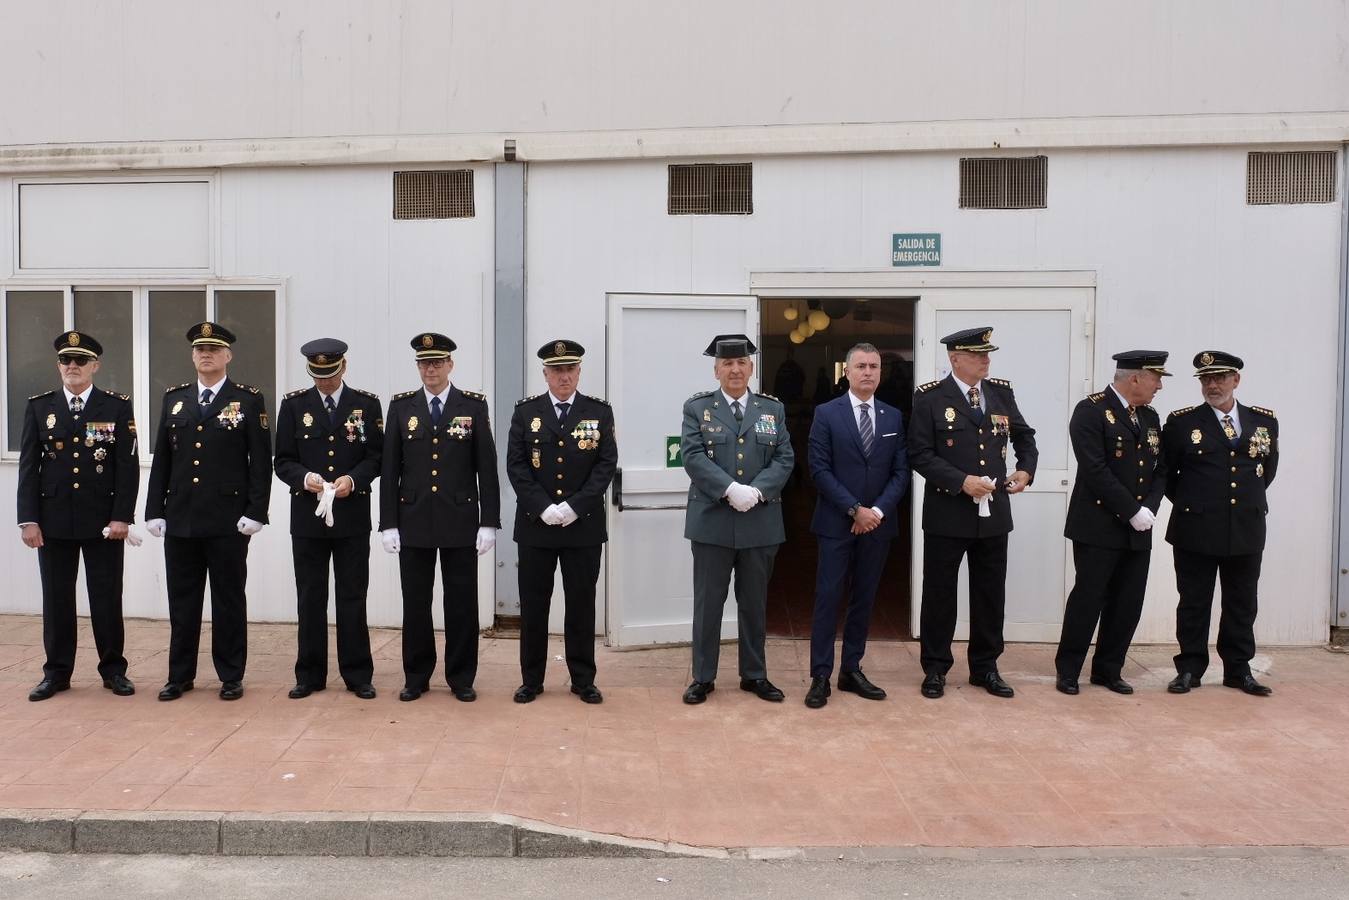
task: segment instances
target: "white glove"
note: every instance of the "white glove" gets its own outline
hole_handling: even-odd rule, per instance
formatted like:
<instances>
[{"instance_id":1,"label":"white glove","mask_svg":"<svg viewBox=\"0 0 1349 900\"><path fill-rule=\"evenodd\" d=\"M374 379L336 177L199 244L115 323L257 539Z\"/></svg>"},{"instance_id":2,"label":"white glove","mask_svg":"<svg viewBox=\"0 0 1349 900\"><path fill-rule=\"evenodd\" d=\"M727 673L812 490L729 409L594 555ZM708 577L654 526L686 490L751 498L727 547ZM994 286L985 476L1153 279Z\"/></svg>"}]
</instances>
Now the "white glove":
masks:
<instances>
[{"instance_id":1,"label":"white glove","mask_svg":"<svg viewBox=\"0 0 1349 900\"><path fill-rule=\"evenodd\" d=\"M157 538L162 538L166 531L166 520L162 518L151 519L146 522L146 529L148 533Z\"/></svg>"},{"instance_id":2,"label":"white glove","mask_svg":"<svg viewBox=\"0 0 1349 900\"><path fill-rule=\"evenodd\" d=\"M396 554L400 552L401 548L401 540L400 533L398 528L385 529L381 533L381 538L384 550L389 553Z\"/></svg>"},{"instance_id":3,"label":"white glove","mask_svg":"<svg viewBox=\"0 0 1349 900\"><path fill-rule=\"evenodd\" d=\"M990 503L994 495L991 493L975 500L978 505L978 517L991 517ZM981 480L989 487L995 487L996 483L992 479L987 476L983 476Z\"/></svg>"},{"instance_id":4,"label":"white glove","mask_svg":"<svg viewBox=\"0 0 1349 900\"><path fill-rule=\"evenodd\" d=\"M324 481L314 515L323 519L327 527L333 527L333 518L332 509L335 499L335 484Z\"/></svg>"},{"instance_id":5,"label":"white glove","mask_svg":"<svg viewBox=\"0 0 1349 900\"><path fill-rule=\"evenodd\" d=\"M128 544L133 547L138 547L143 543L143 539L139 535L134 529L129 527L125 541ZM105 526L102 532L102 538L107 539L111 532L110 527Z\"/></svg>"},{"instance_id":6,"label":"white glove","mask_svg":"<svg viewBox=\"0 0 1349 900\"><path fill-rule=\"evenodd\" d=\"M492 527L480 527L477 532L475 543L476 551L479 556L483 555L489 551L495 546L496 540L496 529Z\"/></svg>"},{"instance_id":7,"label":"white glove","mask_svg":"<svg viewBox=\"0 0 1349 900\"><path fill-rule=\"evenodd\" d=\"M261 531L263 527L263 524L245 516L240 518L237 524L237 528L240 533L246 536L251 536Z\"/></svg>"},{"instance_id":8,"label":"white glove","mask_svg":"<svg viewBox=\"0 0 1349 900\"><path fill-rule=\"evenodd\" d=\"M739 512L746 512L753 508L760 500L760 495L755 489L748 485L733 482L728 488L725 495L732 507Z\"/></svg>"},{"instance_id":9,"label":"white glove","mask_svg":"<svg viewBox=\"0 0 1349 900\"><path fill-rule=\"evenodd\" d=\"M1146 507L1140 507L1139 511L1134 514L1129 520L1130 524L1136 531L1143 532L1150 530L1155 523L1156 518L1152 511Z\"/></svg>"},{"instance_id":10,"label":"white glove","mask_svg":"<svg viewBox=\"0 0 1349 900\"><path fill-rule=\"evenodd\" d=\"M579 517L572 509L567 502L565 502L556 506L560 519L560 524L564 527L569 525L577 521Z\"/></svg>"},{"instance_id":11,"label":"white glove","mask_svg":"<svg viewBox=\"0 0 1349 900\"><path fill-rule=\"evenodd\" d=\"M562 516L557 505L554 504L547 507L539 516L540 520L549 525L562 525Z\"/></svg>"}]
</instances>

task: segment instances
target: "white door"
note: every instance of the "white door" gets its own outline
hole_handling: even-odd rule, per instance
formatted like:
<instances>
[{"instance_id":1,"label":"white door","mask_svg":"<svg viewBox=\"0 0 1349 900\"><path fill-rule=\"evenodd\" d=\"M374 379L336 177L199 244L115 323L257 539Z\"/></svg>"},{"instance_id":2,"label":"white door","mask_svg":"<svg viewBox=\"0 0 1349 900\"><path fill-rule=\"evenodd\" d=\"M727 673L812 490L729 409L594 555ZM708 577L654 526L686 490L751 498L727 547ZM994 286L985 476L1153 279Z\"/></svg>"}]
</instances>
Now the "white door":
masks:
<instances>
[{"instance_id":1,"label":"white door","mask_svg":"<svg viewBox=\"0 0 1349 900\"><path fill-rule=\"evenodd\" d=\"M670 467L669 439L681 433L683 404L692 394L716 387L712 359L701 354L717 333L745 333L758 340L758 304L753 296L610 294L608 298L607 361L607 394L615 416L620 467L611 490L610 540L607 554L607 603L606 632L610 645L625 647L690 641L693 604L691 553L683 532L689 480L681 466ZM722 637L736 637L735 603L727 603ZM757 371L751 389L757 389Z\"/></svg>"},{"instance_id":2,"label":"white door","mask_svg":"<svg viewBox=\"0 0 1349 900\"><path fill-rule=\"evenodd\" d=\"M989 326L999 350L992 354L990 376L1011 380L1020 412L1034 429L1039 458L1034 483L1023 493L1012 498L1014 529L1009 538L1004 636L1007 640L1055 642L1059 637L1064 606L1073 578L1071 554L1063 530L1075 466L1068 435L1068 423L1073 406L1093 389L1089 380L1094 291L1090 288L958 288L923 291L916 307L915 385L946 376L950 372L945 347L937 341L941 336L969 327ZM915 473L913 514L912 629L919 634L922 574L922 478ZM968 638L968 567L961 565L957 638ZM1013 453L1009 449L1008 470L1013 470Z\"/></svg>"}]
</instances>

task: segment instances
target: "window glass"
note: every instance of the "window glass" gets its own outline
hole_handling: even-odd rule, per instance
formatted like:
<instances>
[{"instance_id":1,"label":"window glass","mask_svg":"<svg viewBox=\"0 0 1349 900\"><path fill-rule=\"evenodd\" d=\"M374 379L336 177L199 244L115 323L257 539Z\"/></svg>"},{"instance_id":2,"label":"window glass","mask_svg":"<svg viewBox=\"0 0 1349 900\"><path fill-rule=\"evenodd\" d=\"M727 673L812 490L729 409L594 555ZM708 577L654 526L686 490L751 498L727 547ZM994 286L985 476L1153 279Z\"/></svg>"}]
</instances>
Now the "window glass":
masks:
<instances>
[{"instance_id":1,"label":"window glass","mask_svg":"<svg viewBox=\"0 0 1349 900\"><path fill-rule=\"evenodd\" d=\"M133 293L129 290L90 291L76 290L74 294L74 328L95 338L104 347L99 371L94 380L98 387L130 395L134 393L133 306Z\"/></svg>"},{"instance_id":2,"label":"window glass","mask_svg":"<svg viewBox=\"0 0 1349 900\"><path fill-rule=\"evenodd\" d=\"M233 358L229 366L229 378L256 387L263 393L270 418L274 418L276 401L275 376L276 369L275 334L276 299L274 290L217 290L215 320L233 333L237 339L232 348Z\"/></svg>"},{"instance_id":3,"label":"window glass","mask_svg":"<svg viewBox=\"0 0 1349 900\"><path fill-rule=\"evenodd\" d=\"M168 387L195 380L195 372L191 359L191 347L186 338L187 331L194 325L204 320L206 295L204 290L150 290L148 299L149 321L149 392L150 429L145 433L144 444L152 450L162 408L162 397Z\"/></svg>"},{"instance_id":4,"label":"window glass","mask_svg":"<svg viewBox=\"0 0 1349 900\"><path fill-rule=\"evenodd\" d=\"M8 427L8 450L19 451L23 423L28 397L61 386L53 341L64 329L64 300L62 291L12 290L6 292L7 362L5 376L7 395Z\"/></svg>"}]
</instances>

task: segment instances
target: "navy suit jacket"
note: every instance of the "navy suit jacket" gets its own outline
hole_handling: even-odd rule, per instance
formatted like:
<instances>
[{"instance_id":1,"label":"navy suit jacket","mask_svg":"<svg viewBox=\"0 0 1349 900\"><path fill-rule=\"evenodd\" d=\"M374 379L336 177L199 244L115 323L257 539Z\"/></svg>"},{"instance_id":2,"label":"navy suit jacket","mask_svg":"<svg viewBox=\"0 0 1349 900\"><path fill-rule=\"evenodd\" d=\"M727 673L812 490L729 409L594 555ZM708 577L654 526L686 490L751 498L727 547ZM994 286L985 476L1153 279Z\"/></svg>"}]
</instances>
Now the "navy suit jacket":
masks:
<instances>
[{"instance_id":1,"label":"navy suit jacket","mask_svg":"<svg viewBox=\"0 0 1349 900\"><path fill-rule=\"evenodd\" d=\"M879 537L894 537L898 530L898 505L911 483L902 413L893 406L872 398L875 441L870 456L864 455L860 434L851 404L850 392L816 407L808 443L809 468L818 491L817 502L811 525L814 534L831 537L844 537L850 534L853 522L846 512L855 504L879 508L883 514L882 524L873 532Z\"/></svg>"}]
</instances>

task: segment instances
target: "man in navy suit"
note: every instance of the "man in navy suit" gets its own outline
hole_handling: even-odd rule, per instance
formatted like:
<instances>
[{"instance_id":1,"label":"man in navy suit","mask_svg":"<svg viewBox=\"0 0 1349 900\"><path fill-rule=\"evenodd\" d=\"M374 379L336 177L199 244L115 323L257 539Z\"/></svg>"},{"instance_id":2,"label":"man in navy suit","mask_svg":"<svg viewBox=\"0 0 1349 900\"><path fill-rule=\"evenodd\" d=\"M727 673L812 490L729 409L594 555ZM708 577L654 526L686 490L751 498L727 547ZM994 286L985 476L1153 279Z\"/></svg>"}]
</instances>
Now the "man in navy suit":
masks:
<instances>
[{"instance_id":1,"label":"man in navy suit","mask_svg":"<svg viewBox=\"0 0 1349 900\"><path fill-rule=\"evenodd\" d=\"M852 592L845 623L838 688L872 700L884 700L885 691L871 683L861 670L872 606L891 543L898 530L898 506L910 483L902 415L898 409L874 398L881 376L881 357L875 345L859 342L849 350L844 365L849 391L817 407L809 437L809 467L819 493L811 527L818 544L817 580L811 643L811 685L805 699L806 707L819 708L827 704L834 661L834 643L839 603L848 587Z\"/></svg>"}]
</instances>

